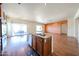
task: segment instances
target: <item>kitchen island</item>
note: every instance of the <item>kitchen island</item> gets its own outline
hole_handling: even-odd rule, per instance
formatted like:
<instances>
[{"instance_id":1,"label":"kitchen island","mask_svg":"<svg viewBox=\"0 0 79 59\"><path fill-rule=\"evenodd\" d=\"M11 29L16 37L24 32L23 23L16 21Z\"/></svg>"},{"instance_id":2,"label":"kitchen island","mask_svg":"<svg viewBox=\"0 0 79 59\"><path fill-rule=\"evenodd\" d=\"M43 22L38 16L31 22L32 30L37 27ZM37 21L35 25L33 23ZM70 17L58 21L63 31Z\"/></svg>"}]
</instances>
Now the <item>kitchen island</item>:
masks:
<instances>
[{"instance_id":1,"label":"kitchen island","mask_svg":"<svg viewBox=\"0 0 79 59\"><path fill-rule=\"evenodd\" d=\"M51 34L47 33L46 33L42 35L41 34L39 35L35 34L34 36L33 34L32 47L39 55L43 56L47 56L51 55L51 48L52 38Z\"/></svg>"}]
</instances>

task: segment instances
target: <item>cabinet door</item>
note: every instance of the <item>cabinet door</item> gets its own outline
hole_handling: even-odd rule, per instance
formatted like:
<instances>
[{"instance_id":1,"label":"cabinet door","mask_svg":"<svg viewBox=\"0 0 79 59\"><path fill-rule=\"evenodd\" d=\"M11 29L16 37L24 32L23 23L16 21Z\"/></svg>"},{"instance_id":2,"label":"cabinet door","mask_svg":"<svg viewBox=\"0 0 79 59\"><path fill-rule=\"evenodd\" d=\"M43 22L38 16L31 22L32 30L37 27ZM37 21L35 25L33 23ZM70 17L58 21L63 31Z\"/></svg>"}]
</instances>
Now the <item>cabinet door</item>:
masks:
<instances>
[{"instance_id":1,"label":"cabinet door","mask_svg":"<svg viewBox=\"0 0 79 59\"><path fill-rule=\"evenodd\" d=\"M39 37L37 37L37 52L41 55L43 55L43 39Z\"/></svg>"},{"instance_id":2,"label":"cabinet door","mask_svg":"<svg viewBox=\"0 0 79 59\"><path fill-rule=\"evenodd\" d=\"M36 49L36 38L33 34L32 36L32 47L35 51Z\"/></svg>"},{"instance_id":3,"label":"cabinet door","mask_svg":"<svg viewBox=\"0 0 79 59\"><path fill-rule=\"evenodd\" d=\"M44 39L44 44L43 55L46 56L50 55L51 53L51 36L50 38Z\"/></svg>"}]
</instances>

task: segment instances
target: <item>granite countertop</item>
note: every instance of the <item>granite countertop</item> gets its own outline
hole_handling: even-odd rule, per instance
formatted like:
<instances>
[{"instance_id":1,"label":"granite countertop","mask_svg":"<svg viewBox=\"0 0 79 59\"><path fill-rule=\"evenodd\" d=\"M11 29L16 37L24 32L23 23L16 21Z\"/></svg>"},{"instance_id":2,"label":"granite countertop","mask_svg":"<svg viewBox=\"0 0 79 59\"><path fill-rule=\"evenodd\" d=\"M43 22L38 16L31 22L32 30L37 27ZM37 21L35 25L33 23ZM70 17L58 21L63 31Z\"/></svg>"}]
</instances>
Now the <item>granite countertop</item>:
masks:
<instances>
[{"instance_id":1,"label":"granite countertop","mask_svg":"<svg viewBox=\"0 0 79 59\"><path fill-rule=\"evenodd\" d=\"M40 35L36 34L34 35L41 37L41 38L45 38L45 39L50 37L53 36L49 33L45 33L44 35Z\"/></svg>"}]
</instances>

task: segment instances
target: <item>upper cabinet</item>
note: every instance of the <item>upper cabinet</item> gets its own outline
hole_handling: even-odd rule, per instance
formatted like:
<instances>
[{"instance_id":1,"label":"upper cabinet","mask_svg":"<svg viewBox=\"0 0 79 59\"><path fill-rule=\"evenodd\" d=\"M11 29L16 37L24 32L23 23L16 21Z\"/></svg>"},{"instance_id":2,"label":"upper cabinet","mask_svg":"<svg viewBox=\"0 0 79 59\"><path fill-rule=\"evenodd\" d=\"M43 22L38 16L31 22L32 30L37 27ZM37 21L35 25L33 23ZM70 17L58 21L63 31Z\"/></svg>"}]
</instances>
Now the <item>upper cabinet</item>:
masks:
<instances>
[{"instance_id":1,"label":"upper cabinet","mask_svg":"<svg viewBox=\"0 0 79 59\"><path fill-rule=\"evenodd\" d=\"M65 21L61 21L52 23L45 24L45 32L52 33L63 34L67 34L67 20L63 20Z\"/></svg>"}]
</instances>

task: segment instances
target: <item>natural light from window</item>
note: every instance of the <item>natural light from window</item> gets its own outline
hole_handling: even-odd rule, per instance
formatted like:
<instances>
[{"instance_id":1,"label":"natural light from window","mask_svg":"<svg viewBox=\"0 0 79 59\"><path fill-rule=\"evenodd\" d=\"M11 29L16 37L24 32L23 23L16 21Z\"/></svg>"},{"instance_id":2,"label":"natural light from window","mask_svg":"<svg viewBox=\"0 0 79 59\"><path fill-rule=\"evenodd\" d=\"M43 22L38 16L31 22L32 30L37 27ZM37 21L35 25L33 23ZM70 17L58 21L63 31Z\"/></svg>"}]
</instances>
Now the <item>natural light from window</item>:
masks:
<instances>
[{"instance_id":1,"label":"natural light from window","mask_svg":"<svg viewBox=\"0 0 79 59\"><path fill-rule=\"evenodd\" d=\"M27 33L27 25L25 24L19 24L13 23L12 26L12 35L23 35Z\"/></svg>"},{"instance_id":2,"label":"natural light from window","mask_svg":"<svg viewBox=\"0 0 79 59\"><path fill-rule=\"evenodd\" d=\"M41 33L43 32L42 25L36 25L36 33L40 34Z\"/></svg>"}]
</instances>

